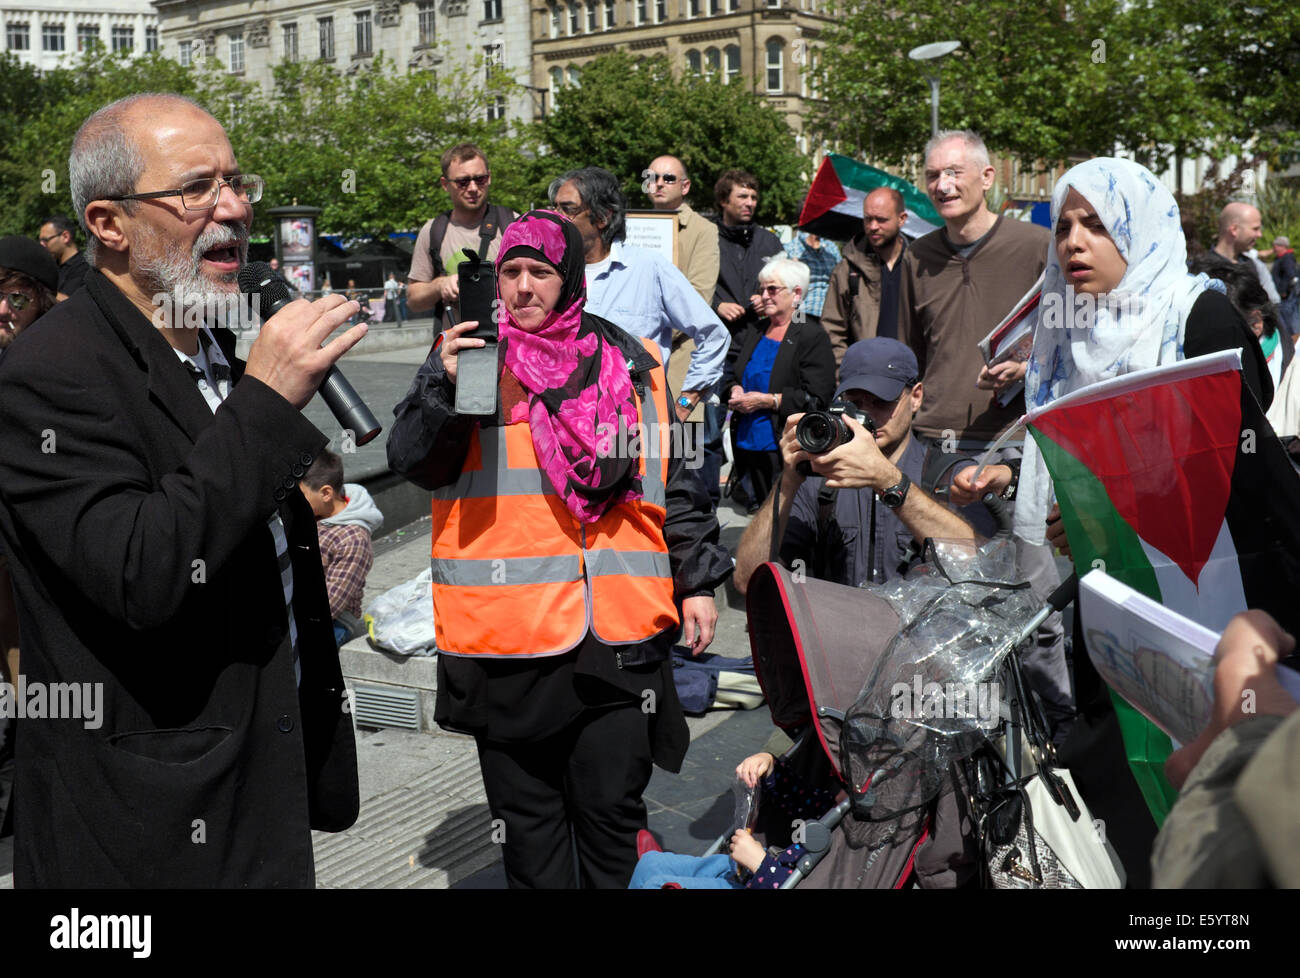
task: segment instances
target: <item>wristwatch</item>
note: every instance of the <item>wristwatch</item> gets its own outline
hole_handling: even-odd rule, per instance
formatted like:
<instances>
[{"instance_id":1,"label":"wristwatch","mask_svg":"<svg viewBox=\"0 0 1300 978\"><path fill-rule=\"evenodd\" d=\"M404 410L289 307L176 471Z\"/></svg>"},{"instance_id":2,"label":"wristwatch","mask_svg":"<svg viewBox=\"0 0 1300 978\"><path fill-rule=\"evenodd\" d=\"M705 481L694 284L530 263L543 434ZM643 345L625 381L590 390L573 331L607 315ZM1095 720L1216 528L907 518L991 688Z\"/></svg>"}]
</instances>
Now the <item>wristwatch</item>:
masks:
<instances>
[{"instance_id":1,"label":"wristwatch","mask_svg":"<svg viewBox=\"0 0 1300 978\"><path fill-rule=\"evenodd\" d=\"M683 395L678 398L676 403L681 407L690 411L694 406L689 397Z\"/></svg>"},{"instance_id":2,"label":"wristwatch","mask_svg":"<svg viewBox=\"0 0 1300 978\"><path fill-rule=\"evenodd\" d=\"M898 483L879 492L879 497L882 503L891 509L898 509L904 502L912 483L908 476L900 473L901 478Z\"/></svg>"}]
</instances>

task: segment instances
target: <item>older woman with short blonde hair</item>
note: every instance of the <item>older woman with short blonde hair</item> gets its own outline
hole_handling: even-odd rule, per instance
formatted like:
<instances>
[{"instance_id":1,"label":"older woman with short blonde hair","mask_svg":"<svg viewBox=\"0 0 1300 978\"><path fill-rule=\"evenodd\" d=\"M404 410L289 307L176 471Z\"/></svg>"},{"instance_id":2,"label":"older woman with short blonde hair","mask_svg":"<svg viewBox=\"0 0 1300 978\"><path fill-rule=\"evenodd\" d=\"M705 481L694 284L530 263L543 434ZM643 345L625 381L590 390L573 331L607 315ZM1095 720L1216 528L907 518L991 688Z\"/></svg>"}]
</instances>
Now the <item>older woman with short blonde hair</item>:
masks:
<instances>
[{"instance_id":1,"label":"older woman with short blonde hair","mask_svg":"<svg viewBox=\"0 0 1300 978\"><path fill-rule=\"evenodd\" d=\"M753 512L766 498L781 467L779 443L786 419L794 414L826 407L834 391L836 366L829 337L819 325L808 323L800 307L810 282L810 270L803 263L780 254L768 260L759 273L759 293L753 298L764 318L740 334L735 341L740 353L722 383L732 415L733 467L728 483L729 493Z\"/></svg>"}]
</instances>

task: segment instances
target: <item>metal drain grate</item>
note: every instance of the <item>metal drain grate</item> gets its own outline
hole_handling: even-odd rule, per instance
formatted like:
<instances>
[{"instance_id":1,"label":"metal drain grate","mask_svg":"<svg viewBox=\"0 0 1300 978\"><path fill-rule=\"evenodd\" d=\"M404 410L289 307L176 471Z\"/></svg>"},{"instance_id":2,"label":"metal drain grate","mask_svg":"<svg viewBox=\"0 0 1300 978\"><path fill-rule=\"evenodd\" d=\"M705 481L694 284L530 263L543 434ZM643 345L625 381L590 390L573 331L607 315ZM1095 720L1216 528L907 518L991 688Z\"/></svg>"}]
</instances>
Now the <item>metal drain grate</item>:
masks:
<instances>
[{"instance_id":1,"label":"metal drain grate","mask_svg":"<svg viewBox=\"0 0 1300 978\"><path fill-rule=\"evenodd\" d=\"M419 731L421 727L421 710L420 695L417 691L403 690L386 687L355 685L353 689L353 710L357 725L369 727L393 727Z\"/></svg>"}]
</instances>

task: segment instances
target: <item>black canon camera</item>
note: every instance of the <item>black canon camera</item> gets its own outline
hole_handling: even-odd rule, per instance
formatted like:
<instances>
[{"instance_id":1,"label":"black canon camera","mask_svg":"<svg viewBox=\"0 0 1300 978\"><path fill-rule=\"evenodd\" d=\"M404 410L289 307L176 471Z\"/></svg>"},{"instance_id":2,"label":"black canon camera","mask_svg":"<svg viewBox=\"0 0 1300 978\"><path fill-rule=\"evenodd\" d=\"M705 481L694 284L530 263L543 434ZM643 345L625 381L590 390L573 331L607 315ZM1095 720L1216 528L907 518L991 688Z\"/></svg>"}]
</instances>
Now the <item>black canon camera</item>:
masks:
<instances>
[{"instance_id":1,"label":"black canon camera","mask_svg":"<svg viewBox=\"0 0 1300 978\"><path fill-rule=\"evenodd\" d=\"M801 448L810 454L817 455L824 454L853 439L853 430L843 421L846 415L853 418L874 435L875 427L873 420L864 412L847 400L837 399L824 411L808 411L799 421L796 428L796 437Z\"/></svg>"}]
</instances>

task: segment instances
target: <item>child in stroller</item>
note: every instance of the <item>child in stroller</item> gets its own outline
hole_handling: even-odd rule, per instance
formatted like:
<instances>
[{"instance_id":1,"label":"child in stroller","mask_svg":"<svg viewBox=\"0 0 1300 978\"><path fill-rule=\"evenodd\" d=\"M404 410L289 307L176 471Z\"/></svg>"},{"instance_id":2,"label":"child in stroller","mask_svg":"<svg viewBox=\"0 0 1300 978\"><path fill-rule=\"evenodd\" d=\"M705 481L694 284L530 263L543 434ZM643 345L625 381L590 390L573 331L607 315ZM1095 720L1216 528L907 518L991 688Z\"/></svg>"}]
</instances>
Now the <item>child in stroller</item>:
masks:
<instances>
[{"instance_id":1,"label":"child in stroller","mask_svg":"<svg viewBox=\"0 0 1300 978\"><path fill-rule=\"evenodd\" d=\"M774 844L766 849L748 825L737 826L729 841L730 855L723 852L700 857L660 851L646 852L636 867L629 888L655 888L778 889L791 876L804 850L793 838L800 821L820 818L834 807L836 793L828 766L823 766L824 779L815 787L795 773L793 759L801 753L799 742L781 759L763 750L744 759L736 768L737 786L755 791L755 799L762 798L758 806L759 834Z\"/></svg>"}]
</instances>

